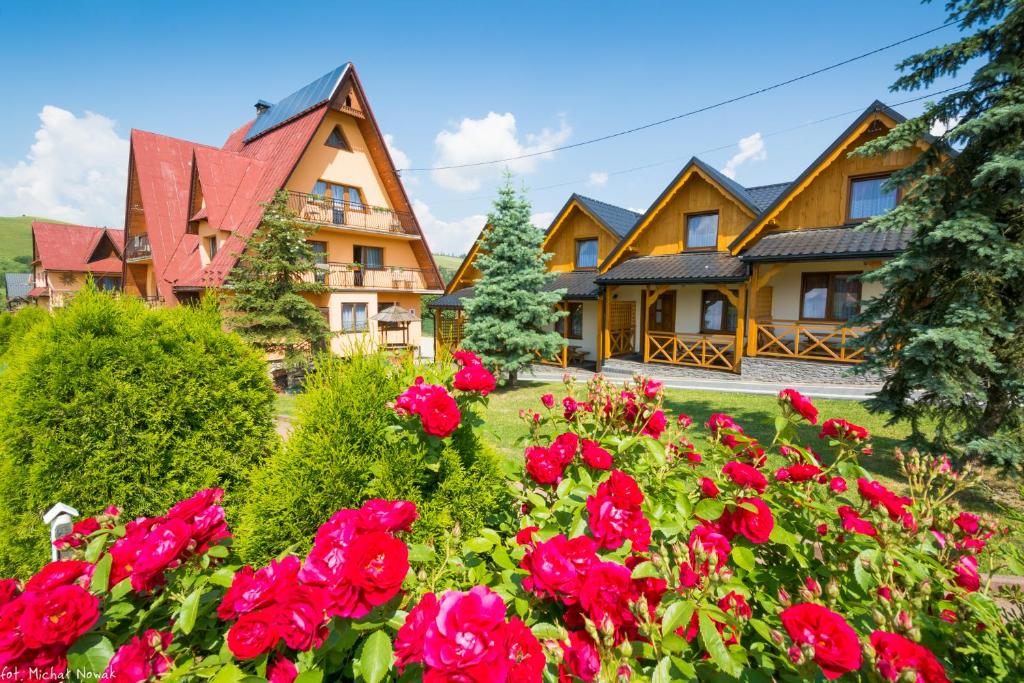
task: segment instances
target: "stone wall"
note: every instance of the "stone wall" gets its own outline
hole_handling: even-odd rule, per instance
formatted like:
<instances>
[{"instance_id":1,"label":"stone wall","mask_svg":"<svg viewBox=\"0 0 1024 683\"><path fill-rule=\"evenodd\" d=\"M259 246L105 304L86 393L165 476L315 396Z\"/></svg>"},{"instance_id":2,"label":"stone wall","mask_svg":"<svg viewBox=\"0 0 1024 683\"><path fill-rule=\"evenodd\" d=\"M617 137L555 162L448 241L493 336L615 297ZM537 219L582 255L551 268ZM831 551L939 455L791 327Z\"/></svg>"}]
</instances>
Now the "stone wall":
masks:
<instances>
[{"instance_id":1,"label":"stone wall","mask_svg":"<svg viewBox=\"0 0 1024 683\"><path fill-rule=\"evenodd\" d=\"M699 368L658 363L645 363L635 360L613 358L605 362L602 373L616 376L630 376L637 372L658 377L722 381L757 382L776 384L810 384L876 386L881 384L880 377L854 375L850 364L757 357L743 357L740 374Z\"/></svg>"}]
</instances>

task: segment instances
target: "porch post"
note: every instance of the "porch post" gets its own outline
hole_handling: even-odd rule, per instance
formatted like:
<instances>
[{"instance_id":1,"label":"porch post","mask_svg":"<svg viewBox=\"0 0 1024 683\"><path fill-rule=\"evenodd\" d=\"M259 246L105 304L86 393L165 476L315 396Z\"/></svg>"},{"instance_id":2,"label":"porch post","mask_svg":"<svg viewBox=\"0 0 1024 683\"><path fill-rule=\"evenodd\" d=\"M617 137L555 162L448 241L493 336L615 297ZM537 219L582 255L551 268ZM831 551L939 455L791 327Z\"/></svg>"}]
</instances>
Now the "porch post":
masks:
<instances>
[{"instance_id":1,"label":"porch post","mask_svg":"<svg viewBox=\"0 0 1024 683\"><path fill-rule=\"evenodd\" d=\"M741 369L743 351L745 324L747 313L747 285L745 284L739 288L739 299L737 307L737 324L734 353L735 355L733 371L738 374Z\"/></svg>"},{"instance_id":2,"label":"porch post","mask_svg":"<svg viewBox=\"0 0 1024 683\"><path fill-rule=\"evenodd\" d=\"M600 372L602 367L603 361L604 326L606 322L605 314L605 292L604 288L599 288L597 311L597 328L596 351L596 371Z\"/></svg>"},{"instance_id":3,"label":"porch post","mask_svg":"<svg viewBox=\"0 0 1024 683\"><path fill-rule=\"evenodd\" d=\"M435 308L433 312L434 324L434 358L435 362L440 359L441 335L441 320L442 318L440 309Z\"/></svg>"},{"instance_id":4,"label":"porch post","mask_svg":"<svg viewBox=\"0 0 1024 683\"><path fill-rule=\"evenodd\" d=\"M746 355L750 357L756 357L757 353L757 326L754 317L757 305L757 300L760 287L759 276L759 265L755 263L752 268L748 286L750 291L746 304L747 328L747 344Z\"/></svg>"},{"instance_id":5,"label":"porch post","mask_svg":"<svg viewBox=\"0 0 1024 683\"><path fill-rule=\"evenodd\" d=\"M648 339L649 331L649 312L651 307L656 299L656 296L652 296L645 288L643 298L643 322L640 341L643 349L643 355L644 363L648 363L650 359Z\"/></svg>"}]
</instances>

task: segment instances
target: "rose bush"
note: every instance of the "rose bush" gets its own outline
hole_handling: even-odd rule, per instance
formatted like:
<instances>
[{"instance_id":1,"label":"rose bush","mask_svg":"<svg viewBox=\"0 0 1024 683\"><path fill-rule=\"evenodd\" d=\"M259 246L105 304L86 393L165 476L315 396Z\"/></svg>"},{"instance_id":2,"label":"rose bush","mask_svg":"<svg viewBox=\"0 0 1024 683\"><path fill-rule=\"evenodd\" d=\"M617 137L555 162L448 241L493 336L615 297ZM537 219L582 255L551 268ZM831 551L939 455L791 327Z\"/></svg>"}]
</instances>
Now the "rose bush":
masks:
<instances>
[{"instance_id":1,"label":"rose bush","mask_svg":"<svg viewBox=\"0 0 1024 683\"><path fill-rule=\"evenodd\" d=\"M820 419L812 402L793 391L782 392L774 442L758 443L730 415L714 414L703 429L665 410L661 385L639 377L619 388L598 376L583 388L567 382L565 396L548 395L521 414L529 429L523 462L508 471L519 504L502 523L468 539L437 538L431 546L410 543L419 512L409 501L374 499L325 519L306 554L285 553L257 568L236 561L217 489L203 490L157 517L124 521L116 507L81 522L57 545L73 556L45 567L26 581L0 580L0 676L28 680L28 672L129 681L178 680L253 681L413 680L479 682L670 680L862 680L881 681L1020 680L1023 660L1019 601L996 602L985 578L1005 564L1019 571L1020 554L993 518L957 509L954 502L971 478L954 470L946 458L896 453L909 485L898 492L873 479L857 462L872 453L867 431L838 418L824 420L819 444L797 444L795 425ZM458 356L462 380L413 383L394 403L396 425L431 448L443 448L445 439L493 388L474 356Z\"/></svg>"}]
</instances>

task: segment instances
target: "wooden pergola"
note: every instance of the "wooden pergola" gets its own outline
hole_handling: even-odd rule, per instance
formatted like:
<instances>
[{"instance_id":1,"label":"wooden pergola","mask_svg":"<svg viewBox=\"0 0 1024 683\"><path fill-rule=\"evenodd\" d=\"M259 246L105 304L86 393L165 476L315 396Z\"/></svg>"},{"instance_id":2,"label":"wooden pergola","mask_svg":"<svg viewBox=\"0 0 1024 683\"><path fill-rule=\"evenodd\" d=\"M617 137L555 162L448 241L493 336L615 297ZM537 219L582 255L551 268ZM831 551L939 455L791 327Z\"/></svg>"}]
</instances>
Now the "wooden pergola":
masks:
<instances>
[{"instance_id":1,"label":"wooden pergola","mask_svg":"<svg viewBox=\"0 0 1024 683\"><path fill-rule=\"evenodd\" d=\"M370 318L377 322L380 335L381 346L388 349L400 349L409 348L409 325L421 319L411 310L405 309L395 304L380 311ZM391 336L392 332L400 332L402 338L400 342L393 341Z\"/></svg>"}]
</instances>

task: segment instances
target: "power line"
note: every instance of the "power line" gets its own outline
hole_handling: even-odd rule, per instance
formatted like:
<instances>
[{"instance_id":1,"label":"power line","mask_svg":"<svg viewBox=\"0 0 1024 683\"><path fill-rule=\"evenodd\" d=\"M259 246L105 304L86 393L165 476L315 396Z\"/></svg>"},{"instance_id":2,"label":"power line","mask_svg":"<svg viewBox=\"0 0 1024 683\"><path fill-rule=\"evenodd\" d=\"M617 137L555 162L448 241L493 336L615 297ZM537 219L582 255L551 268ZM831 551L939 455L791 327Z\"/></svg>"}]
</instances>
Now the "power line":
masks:
<instances>
[{"instance_id":1,"label":"power line","mask_svg":"<svg viewBox=\"0 0 1024 683\"><path fill-rule=\"evenodd\" d=\"M734 149L736 142L726 144L698 151L692 154L672 158L628 168L608 172L607 176L617 176L660 166L713 152ZM823 118L763 134L763 137L771 137L827 122L839 118L862 112L864 108L858 108L827 116ZM933 97L957 90L969 84L965 82L945 89L927 93L919 96L891 104L890 107L897 107ZM566 181L544 186L527 188L531 193L588 182L590 178L580 178L575 180ZM456 199L431 202L431 206L460 202L478 201L493 199L492 195L482 195L474 197L461 197Z\"/></svg>"},{"instance_id":2,"label":"power line","mask_svg":"<svg viewBox=\"0 0 1024 683\"><path fill-rule=\"evenodd\" d=\"M594 138L570 144L494 160L429 167L413 167L400 170L410 172L458 169L490 165L528 158L589 145L627 135L672 122L762 94L841 67L954 25L956 21L951 21L942 25L816 70L733 97L670 117Z\"/></svg>"}]
</instances>

